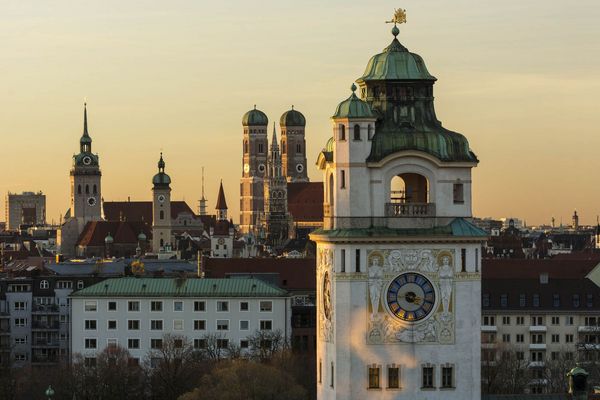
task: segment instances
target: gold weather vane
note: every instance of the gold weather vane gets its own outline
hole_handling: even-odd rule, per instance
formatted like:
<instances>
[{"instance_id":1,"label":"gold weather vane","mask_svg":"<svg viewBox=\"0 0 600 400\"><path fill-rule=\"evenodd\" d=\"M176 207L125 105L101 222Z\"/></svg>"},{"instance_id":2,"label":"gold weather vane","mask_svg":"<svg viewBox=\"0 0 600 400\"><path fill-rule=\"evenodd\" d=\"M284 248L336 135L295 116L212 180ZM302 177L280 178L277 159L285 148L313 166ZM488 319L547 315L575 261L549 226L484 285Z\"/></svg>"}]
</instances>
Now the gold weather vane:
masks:
<instances>
[{"instance_id":1,"label":"gold weather vane","mask_svg":"<svg viewBox=\"0 0 600 400\"><path fill-rule=\"evenodd\" d=\"M399 9L395 9L394 15L391 21L386 21L386 23L402 24L407 22L406 17L406 10L401 8L397 8Z\"/></svg>"}]
</instances>

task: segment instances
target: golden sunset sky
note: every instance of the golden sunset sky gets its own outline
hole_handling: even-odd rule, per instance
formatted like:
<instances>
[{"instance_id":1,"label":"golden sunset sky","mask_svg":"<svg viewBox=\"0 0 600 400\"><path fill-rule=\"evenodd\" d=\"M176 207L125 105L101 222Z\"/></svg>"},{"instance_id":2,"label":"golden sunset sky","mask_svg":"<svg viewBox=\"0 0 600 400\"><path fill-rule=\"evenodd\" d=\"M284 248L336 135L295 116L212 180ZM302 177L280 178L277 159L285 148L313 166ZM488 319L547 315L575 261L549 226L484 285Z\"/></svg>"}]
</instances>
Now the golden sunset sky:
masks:
<instances>
[{"instance_id":1,"label":"golden sunset sky","mask_svg":"<svg viewBox=\"0 0 600 400\"><path fill-rule=\"evenodd\" d=\"M207 198L212 213L220 178L224 183L231 217L239 219L239 182L242 171L241 116L255 104L275 122L292 104L305 115L310 179L322 180L314 161L331 134L330 118L339 102L348 97L350 84L362 74L369 58L380 51L392 41L390 19L395 7L407 8L408 23L401 26L400 42L423 57L430 72L438 78L435 89L437 114L445 127L465 134L481 162L474 172L474 216L512 216L526 219L529 224L550 223L551 216L566 223L576 208L583 223L594 223L599 212L600 180L596 171L600 170L600 2L596 0L559 1L547 0L432 0L422 1L286 0L54 1L0 0L0 130L2 167L0 171L0 220L4 218L4 193L41 190L46 193L49 223L69 208L69 169L82 132L83 98L87 98L92 149L99 154L103 175L102 186L104 200L151 200L151 181L162 148L168 173L172 177L173 199L185 199L194 209L201 194L201 168L205 165Z\"/></svg>"}]
</instances>

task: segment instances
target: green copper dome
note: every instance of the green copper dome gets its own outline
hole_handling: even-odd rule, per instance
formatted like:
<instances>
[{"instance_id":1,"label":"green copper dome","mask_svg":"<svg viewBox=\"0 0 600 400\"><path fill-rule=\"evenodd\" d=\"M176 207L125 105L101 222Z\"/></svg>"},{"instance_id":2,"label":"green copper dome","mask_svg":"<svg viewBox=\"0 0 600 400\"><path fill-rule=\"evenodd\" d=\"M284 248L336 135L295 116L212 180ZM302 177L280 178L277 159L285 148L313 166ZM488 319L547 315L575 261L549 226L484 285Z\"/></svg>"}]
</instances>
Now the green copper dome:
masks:
<instances>
[{"instance_id":1,"label":"green copper dome","mask_svg":"<svg viewBox=\"0 0 600 400\"><path fill-rule=\"evenodd\" d=\"M351 87L352 92L351 96L347 99L341 102L337 107L335 113L331 118L374 118L375 116L368 103L358 98L355 93L356 87L353 83Z\"/></svg>"},{"instance_id":2,"label":"green copper dome","mask_svg":"<svg viewBox=\"0 0 600 400\"><path fill-rule=\"evenodd\" d=\"M242 119L242 126L268 126L268 119L266 114L259 110L255 108L245 113Z\"/></svg>"},{"instance_id":3,"label":"green copper dome","mask_svg":"<svg viewBox=\"0 0 600 400\"><path fill-rule=\"evenodd\" d=\"M332 137L327 141L324 152L325 151L328 152L333 152L334 150L334 138Z\"/></svg>"},{"instance_id":4,"label":"green copper dome","mask_svg":"<svg viewBox=\"0 0 600 400\"><path fill-rule=\"evenodd\" d=\"M300 126L304 127L306 124L305 116L301 113L296 110L294 110L292 105L292 109L282 114L280 121L280 126L284 127L285 126Z\"/></svg>"},{"instance_id":5,"label":"green copper dome","mask_svg":"<svg viewBox=\"0 0 600 400\"><path fill-rule=\"evenodd\" d=\"M437 79L429 73L422 58L417 54L409 52L407 48L400 43L397 38L394 38L391 44L380 53L372 57L369 62L362 77L358 79L358 82L373 80L427 80L434 81Z\"/></svg>"},{"instance_id":6,"label":"green copper dome","mask_svg":"<svg viewBox=\"0 0 600 400\"><path fill-rule=\"evenodd\" d=\"M159 172L155 175L154 176L152 182L155 187L168 187L171 182L169 175L164 172L165 167L165 163L162 156L162 151L160 154L160 158L158 164L158 170Z\"/></svg>"}]
</instances>

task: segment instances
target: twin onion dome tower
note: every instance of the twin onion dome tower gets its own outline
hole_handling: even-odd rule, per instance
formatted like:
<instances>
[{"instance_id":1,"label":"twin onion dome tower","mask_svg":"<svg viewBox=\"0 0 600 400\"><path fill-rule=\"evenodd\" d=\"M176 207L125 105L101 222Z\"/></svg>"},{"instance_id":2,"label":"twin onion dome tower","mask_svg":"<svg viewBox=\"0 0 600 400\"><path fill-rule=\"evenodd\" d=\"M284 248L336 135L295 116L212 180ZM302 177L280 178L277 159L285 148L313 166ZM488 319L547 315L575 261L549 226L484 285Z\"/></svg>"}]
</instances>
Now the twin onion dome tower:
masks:
<instances>
[{"instance_id":1,"label":"twin onion dome tower","mask_svg":"<svg viewBox=\"0 0 600 400\"><path fill-rule=\"evenodd\" d=\"M411 399L437 399L480 400L480 360L481 246L487 238L486 233L472 224L471 192L471 169L479 164L465 137L444 127L435 115L433 89L436 78L429 73L422 58L400 43L398 24L406 22L405 11L400 9L394 14L393 40L384 50L370 59L363 74L352 86L350 96L338 105L332 117L333 135L317 158L317 165L324 175L323 228L311 232L310 237L317 245L317 396L318 400Z\"/></svg>"}]
</instances>

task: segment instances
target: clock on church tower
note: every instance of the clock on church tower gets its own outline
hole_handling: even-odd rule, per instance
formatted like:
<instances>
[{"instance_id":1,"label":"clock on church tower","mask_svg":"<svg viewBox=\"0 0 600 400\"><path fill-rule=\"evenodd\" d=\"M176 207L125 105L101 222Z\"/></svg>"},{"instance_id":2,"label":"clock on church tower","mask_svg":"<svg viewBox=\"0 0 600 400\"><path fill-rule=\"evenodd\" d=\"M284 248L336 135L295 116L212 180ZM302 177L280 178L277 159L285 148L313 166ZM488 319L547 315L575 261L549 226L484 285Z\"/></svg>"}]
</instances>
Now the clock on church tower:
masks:
<instances>
[{"instance_id":1,"label":"clock on church tower","mask_svg":"<svg viewBox=\"0 0 600 400\"><path fill-rule=\"evenodd\" d=\"M333 135L317 160L324 177L324 227L309 235L317 244L317 396L319 400L342 399L480 399L480 248L488 235L471 223L471 169L479 163L465 136L444 128L435 116L433 90L436 79L429 73L422 58L400 43L398 24L405 22L404 10L396 10L392 41L382 52L372 57L363 74L351 87L351 95L338 105L332 117Z\"/></svg>"}]
</instances>

